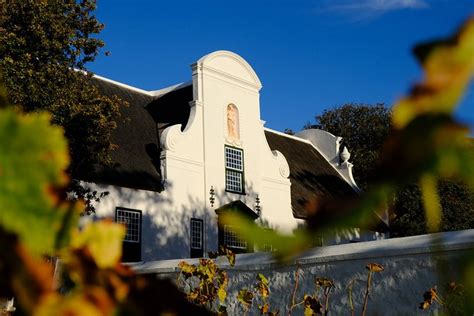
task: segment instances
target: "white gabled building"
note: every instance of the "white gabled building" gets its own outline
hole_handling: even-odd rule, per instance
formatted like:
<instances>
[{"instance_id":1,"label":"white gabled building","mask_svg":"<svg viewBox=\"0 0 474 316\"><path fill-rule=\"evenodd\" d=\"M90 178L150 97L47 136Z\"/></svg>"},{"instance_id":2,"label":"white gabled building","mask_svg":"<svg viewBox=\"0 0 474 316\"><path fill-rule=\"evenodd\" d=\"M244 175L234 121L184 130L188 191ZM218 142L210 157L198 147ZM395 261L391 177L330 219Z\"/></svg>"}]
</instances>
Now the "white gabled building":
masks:
<instances>
[{"instance_id":1,"label":"white gabled building","mask_svg":"<svg viewBox=\"0 0 474 316\"><path fill-rule=\"evenodd\" d=\"M92 188L111 193L96 206L98 217L113 217L117 221L127 223L128 232L124 242L124 261L145 261L207 255L207 251L217 251L219 243L238 251L253 250L230 226L218 227L218 214L230 210L238 210L255 219L260 216L273 228L286 232L292 231L304 219L306 203L319 196L337 197L356 194L358 189L353 179L347 150L340 150L340 138L319 130L308 130L296 136L287 135L264 127L260 114L260 96L261 82L251 66L240 55L227 51L217 51L203 57L192 65L192 81L156 91L145 91L96 76L96 83L103 94L116 95L130 104L122 110L121 121L113 135L113 141L119 146L112 154L113 166L95 168L94 175L83 181Z\"/></svg>"}]
</instances>

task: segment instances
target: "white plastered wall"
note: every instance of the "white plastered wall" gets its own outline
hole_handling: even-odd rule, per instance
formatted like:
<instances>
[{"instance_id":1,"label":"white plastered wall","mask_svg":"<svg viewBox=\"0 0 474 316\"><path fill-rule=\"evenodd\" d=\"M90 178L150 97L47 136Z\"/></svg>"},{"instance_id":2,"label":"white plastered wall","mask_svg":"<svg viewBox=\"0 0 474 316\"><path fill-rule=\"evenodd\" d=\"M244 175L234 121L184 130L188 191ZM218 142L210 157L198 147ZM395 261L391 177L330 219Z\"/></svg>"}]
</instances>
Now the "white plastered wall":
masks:
<instances>
[{"instance_id":1,"label":"white plastered wall","mask_svg":"<svg viewBox=\"0 0 474 316\"><path fill-rule=\"evenodd\" d=\"M261 88L261 83L250 65L242 58L234 53L226 51L218 51L205 56L192 65L193 99L190 103L191 111L190 117L184 129L181 125L172 126L163 131L160 141L162 151L160 159L165 190L161 193L110 186L88 185L94 189L111 192L97 207L97 215L101 217L113 217L116 206L142 210L143 215L142 256L143 261L189 257L190 252L189 239L189 227L191 217L203 219L205 223L204 253L217 250L217 217L214 210L227 203L239 199L254 210L257 194L260 199L263 219L272 227L284 232L288 232L295 228L298 222L292 215L289 170L286 159L277 151L272 152L266 140L260 114L259 92ZM225 192L225 172L224 149L225 144L241 148L244 152L245 195ZM237 107L239 115L240 139L230 141L227 132L227 107L231 103ZM215 203L212 208L209 202L209 192L212 185L215 191Z\"/></svg>"},{"instance_id":2,"label":"white plastered wall","mask_svg":"<svg viewBox=\"0 0 474 316\"><path fill-rule=\"evenodd\" d=\"M291 209L291 199L289 175L289 168L286 160L281 153L271 151L264 135L263 122L260 117L260 95L261 83L251 66L241 57L231 52L225 51L217 51L201 58L193 67L194 96L197 102L203 103L205 174L205 184L208 191L212 185L216 191L216 208L234 200L240 200L254 210L257 194L260 199L262 217L273 227L283 231L290 231L295 228L297 222L293 217ZM224 148L225 144L243 149L244 159L245 195L225 192L225 165ZM230 103L238 108L240 140L234 140L229 138L227 126L227 107Z\"/></svg>"}]
</instances>

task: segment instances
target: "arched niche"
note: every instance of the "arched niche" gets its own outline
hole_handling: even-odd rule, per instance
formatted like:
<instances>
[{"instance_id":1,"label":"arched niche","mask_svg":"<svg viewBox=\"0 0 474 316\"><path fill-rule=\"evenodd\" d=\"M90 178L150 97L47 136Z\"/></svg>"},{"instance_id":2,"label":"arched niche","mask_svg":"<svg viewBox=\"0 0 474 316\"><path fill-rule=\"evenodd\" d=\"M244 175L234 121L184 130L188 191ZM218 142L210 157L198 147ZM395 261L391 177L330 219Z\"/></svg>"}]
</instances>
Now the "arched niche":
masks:
<instances>
[{"instance_id":1,"label":"arched niche","mask_svg":"<svg viewBox=\"0 0 474 316\"><path fill-rule=\"evenodd\" d=\"M240 140L240 131L239 112L237 107L233 104L228 104L226 113L227 121L227 137L230 141L237 142Z\"/></svg>"}]
</instances>

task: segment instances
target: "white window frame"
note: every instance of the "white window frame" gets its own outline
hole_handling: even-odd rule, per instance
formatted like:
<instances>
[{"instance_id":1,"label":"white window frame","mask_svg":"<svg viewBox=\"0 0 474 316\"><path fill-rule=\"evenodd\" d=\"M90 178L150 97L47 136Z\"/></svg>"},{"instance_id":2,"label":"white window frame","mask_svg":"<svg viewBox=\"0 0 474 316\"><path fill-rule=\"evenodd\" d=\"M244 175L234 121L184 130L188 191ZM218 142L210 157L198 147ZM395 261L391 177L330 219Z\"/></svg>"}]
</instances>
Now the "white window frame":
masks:
<instances>
[{"instance_id":1,"label":"white window frame","mask_svg":"<svg viewBox=\"0 0 474 316\"><path fill-rule=\"evenodd\" d=\"M203 220L194 218L191 218L190 227L190 245L192 249L203 249L203 234L204 236Z\"/></svg>"},{"instance_id":2,"label":"white window frame","mask_svg":"<svg viewBox=\"0 0 474 316\"><path fill-rule=\"evenodd\" d=\"M224 241L224 245L227 247L242 249L247 249L248 245L247 246L247 241L242 237L240 233L235 230L233 226L229 225L224 225L224 233L223 237Z\"/></svg>"},{"instance_id":3,"label":"white window frame","mask_svg":"<svg viewBox=\"0 0 474 316\"><path fill-rule=\"evenodd\" d=\"M244 194L244 154L242 149L229 146L225 145L225 185L226 191L237 193Z\"/></svg>"},{"instance_id":4,"label":"white window frame","mask_svg":"<svg viewBox=\"0 0 474 316\"><path fill-rule=\"evenodd\" d=\"M126 234L124 237L124 242L140 243L141 239L141 215L142 217L141 211L119 207L116 207L115 220L118 223L125 225L126 229Z\"/></svg>"}]
</instances>

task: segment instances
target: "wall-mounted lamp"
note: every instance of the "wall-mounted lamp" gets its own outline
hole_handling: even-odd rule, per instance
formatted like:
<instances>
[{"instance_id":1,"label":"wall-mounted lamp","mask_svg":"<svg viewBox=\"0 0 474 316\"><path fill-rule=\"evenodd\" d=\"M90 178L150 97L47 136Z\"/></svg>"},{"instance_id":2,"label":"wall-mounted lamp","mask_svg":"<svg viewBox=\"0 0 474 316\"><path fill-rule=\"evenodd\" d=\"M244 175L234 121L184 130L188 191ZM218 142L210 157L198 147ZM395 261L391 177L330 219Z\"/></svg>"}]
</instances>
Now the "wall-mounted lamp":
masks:
<instances>
[{"instance_id":1,"label":"wall-mounted lamp","mask_svg":"<svg viewBox=\"0 0 474 316\"><path fill-rule=\"evenodd\" d=\"M258 195L257 196L255 200L255 211L259 217L261 214L261 212L260 199Z\"/></svg>"},{"instance_id":2,"label":"wall-mounted lamp","mask_svg":"<svg viewBox=\"0 0 474 316\"><path fill-rule=\"evenodd\" d=\"M214 191L213 186L211 186L211 188L209 192L210 195L209 200L212 208L213 206L214 208L215 196L215 189Z\"/></svg>"}]
</instances>

